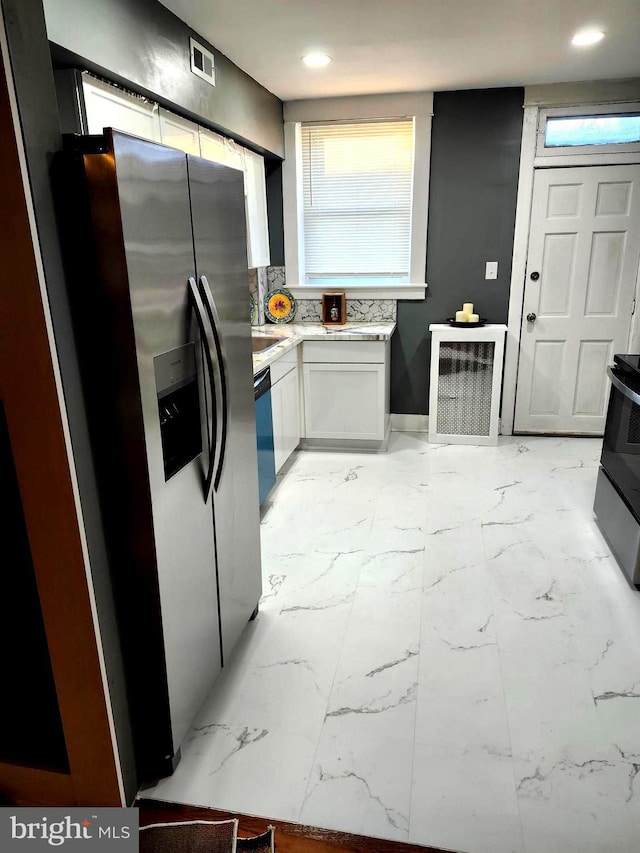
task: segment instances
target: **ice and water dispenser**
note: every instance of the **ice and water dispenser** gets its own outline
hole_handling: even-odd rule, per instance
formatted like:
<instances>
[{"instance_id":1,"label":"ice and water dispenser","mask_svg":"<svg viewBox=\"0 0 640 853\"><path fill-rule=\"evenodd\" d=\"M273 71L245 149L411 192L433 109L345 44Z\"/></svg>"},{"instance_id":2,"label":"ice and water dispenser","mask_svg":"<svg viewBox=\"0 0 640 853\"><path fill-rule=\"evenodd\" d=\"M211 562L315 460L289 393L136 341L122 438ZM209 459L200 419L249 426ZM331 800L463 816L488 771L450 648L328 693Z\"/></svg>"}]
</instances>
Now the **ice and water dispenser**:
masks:
<instances>
[{"instance_id":1,"label":"ice and water dispenser","mask_svg":"<svg viewBox=\"0 0 640 853\"><path fill-rule=\"evenodd\" d=\"M194 343L188 344L155 357L154 364L165 478L167 480L198 456L202 451L202 432L200 414L199 396Z\"/></svg>"}]
</instances>

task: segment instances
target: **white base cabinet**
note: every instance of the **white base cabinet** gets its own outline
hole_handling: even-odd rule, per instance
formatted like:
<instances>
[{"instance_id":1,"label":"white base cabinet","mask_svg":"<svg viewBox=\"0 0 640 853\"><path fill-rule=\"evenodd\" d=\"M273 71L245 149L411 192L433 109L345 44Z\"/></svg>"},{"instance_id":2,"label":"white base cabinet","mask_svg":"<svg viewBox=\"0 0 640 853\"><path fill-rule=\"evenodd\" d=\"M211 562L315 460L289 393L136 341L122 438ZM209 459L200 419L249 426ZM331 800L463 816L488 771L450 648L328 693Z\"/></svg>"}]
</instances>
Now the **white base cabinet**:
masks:
<instances>
[{"instance_id":1,"label":"white base cabinet","mask_svg":"<svg viewBox=\"0 0 640 853\"><path fill-rule=\"evenodd\" d=\"M296 366L272 387L272 408L274 443L275 468L278 473L300 442L299 396L298 381L298 368Z\"/></svg>"},{"instance_id":2,"label":"white base cabinet","mask_svg":"<svg viewBox=\"0 0 640 853\"><path fill-rule=\"evenodd\" d=\"M353 442L371 442L384 445L388 439L389 417L389 344L384 341L304 342L303 357L305 429L306 446L318 445L317 439L342 443L347 447Z\"/></svg>"},{"instance_id":3,"label":"white base cabinet","mask_svg":"<svg viewBox=\"0 0 640 853\"><path fill-rule=\"evenodd\" d=\"M304 364L306 438L381 440L384 436L385 423L384 412L384 364L343 364L327 363L323 364Z\"/></svg>"},{"instance_id":4,"label":"white base cabinet","mask_svg":"<svg viewBox=\"0 0 640 853\"><path fill-rule=\"evenodd\" d=\"M298 347L287 351L270 367L271 377L271 396L274 448L275 469L277 474L299 444L301 435L300 411L299 373L298 366Z\"/></svg>"}]
</instances>

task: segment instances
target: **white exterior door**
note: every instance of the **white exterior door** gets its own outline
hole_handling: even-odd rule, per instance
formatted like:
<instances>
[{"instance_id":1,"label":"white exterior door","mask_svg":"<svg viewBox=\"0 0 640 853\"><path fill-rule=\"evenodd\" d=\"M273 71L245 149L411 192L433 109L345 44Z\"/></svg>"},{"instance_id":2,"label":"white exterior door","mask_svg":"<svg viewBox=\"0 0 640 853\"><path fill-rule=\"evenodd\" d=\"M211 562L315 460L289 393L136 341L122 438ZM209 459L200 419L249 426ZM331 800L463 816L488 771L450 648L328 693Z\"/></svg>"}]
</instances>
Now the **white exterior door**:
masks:
<instances>
[{"instance_id":1,"label":"white exterior door","mask_svg":"<svg viewBox=\"0 0 640 853\"><path fill-rule=\"evenodd\" d=\"M516 432L602 435L609 389L605 370L616 352L627 351L640 256L640 166L634 165L539 169L535 175L523 311L514 428Z\"/></svg>"}]
</instances>

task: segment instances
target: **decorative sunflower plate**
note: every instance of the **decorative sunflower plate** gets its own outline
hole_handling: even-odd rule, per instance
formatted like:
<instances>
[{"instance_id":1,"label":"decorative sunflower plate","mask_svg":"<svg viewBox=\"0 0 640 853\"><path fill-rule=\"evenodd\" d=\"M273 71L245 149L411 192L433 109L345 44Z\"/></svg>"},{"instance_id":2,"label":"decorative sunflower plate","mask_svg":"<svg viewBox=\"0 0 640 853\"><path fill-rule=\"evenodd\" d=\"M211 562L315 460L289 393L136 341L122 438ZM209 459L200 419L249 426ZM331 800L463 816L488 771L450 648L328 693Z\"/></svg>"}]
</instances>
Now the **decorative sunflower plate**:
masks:
<instances>
[{"instance_id":1,"label":"decorative sunflower plate","mask_svg":"<svg viewBox=\"0 0 640 853\"><path fill-rule=\"evenodd\" d=\"M295 315L296 309L296 301L292 294L284 288L270 290L264 297L264 309L266 317L273 323L286 323L291 321Z\"/></svg>"}]
</instances>

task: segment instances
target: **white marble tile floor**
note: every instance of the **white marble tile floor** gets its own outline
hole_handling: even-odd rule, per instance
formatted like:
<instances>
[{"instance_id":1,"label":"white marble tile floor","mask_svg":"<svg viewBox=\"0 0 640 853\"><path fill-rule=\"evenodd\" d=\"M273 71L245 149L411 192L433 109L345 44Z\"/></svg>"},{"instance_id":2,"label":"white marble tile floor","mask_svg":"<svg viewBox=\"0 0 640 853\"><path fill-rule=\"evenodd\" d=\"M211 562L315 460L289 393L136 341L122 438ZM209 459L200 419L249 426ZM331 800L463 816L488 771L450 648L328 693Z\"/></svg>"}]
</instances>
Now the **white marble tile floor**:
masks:
<instances>
[{"instance_id":1,"label":"white marble tile floor","mask_svg":"<svg viewBox=\"0 0 640 853\"><path fill-rule=\"evenodd\" d=\"M501 438L497 447L429 445L425 435L393 433L388 453L376 455L299 452L277 487L262 523L264 594L259 612L211 693L182 748L183 758L174 775L143 792L146 797L203 805L472 853L555 853L640 850L640 592L630 589L593 520L592 505L601 442L595 439L526 437Z\"/></svg>"}]
</instances>

